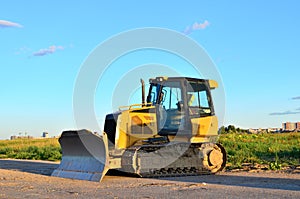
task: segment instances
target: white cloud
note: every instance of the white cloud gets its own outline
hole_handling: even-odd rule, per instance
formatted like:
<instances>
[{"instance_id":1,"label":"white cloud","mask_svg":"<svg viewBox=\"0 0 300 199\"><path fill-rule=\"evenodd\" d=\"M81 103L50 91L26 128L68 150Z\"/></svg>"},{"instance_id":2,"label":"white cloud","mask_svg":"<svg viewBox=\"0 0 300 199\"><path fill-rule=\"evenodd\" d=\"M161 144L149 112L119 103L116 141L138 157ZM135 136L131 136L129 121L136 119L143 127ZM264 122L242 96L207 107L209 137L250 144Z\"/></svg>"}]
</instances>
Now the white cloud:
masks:
<instances>
[{"instance_id":1,"label":"white cloud","mask_svg":"<svg viewBox=\"0 0 300 199\"><path fill-rule=\"evenodd\" d=\"M50 54L52 54L58 50L63 50L64 48L63 46L59 46L51 45L53 46L49 46L48 48L41 49L33 53L33 56L44 56Z\"/></svg>"},{"instance_id":2,"label":"white cloud","mask_svg":"<svg viewBox=\"0 0 300 199\"><path fill-rule=\"evenodd\" d=\"M9 21L4 20L0 20L0 28L15 27L22 28L23 26L17 23L16 23Z\"/></svg>"},{"instance_id":3,"label":"white cloud","mask_svg":"<svg viewBox=\"0 0 300 199\"><path fill-rule=\"evenodd\" d=\"M187 26L185 30L182 32L187 35L191 33L196 30L201 30L206 28L211 24L206 20L202 23L195 22L192 26Z\"/></svg>"},{"instance_id":4,"label":"white cloud","mask_svg":"<svg viewBox=\"0 0 300 199\"><path fill-rule=\"evenodd\" d=\"M195 30L205 29L208 25L209 26L210 23L206 20L202 23L195 22L193 25L192 29Z\"/></svg>"}]
</instances>

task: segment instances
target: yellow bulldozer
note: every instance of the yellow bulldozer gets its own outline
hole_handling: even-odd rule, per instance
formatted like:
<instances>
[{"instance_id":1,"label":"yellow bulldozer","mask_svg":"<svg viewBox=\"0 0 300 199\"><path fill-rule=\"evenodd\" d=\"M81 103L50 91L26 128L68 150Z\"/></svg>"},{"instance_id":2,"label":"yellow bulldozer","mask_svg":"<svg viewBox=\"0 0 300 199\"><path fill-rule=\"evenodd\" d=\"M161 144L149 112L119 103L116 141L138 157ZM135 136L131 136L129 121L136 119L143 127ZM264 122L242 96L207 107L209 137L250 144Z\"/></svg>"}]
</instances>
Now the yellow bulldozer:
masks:
<instances>
[{"instance_id":1,"label":"yellow bulldozer","mask_svg":"<svg viewBox=\"0 0 300 199\"><path fill-rule=\"evenodd\" d=\"M141 79L142 89L142 103L128 106L120 107L119 111L106 115L103 134L99 135L88 130L76 130L64 131L60 136L59 141L62 148L62 159L58 168L52 172L52 176L93 181L101 181L109 169L113 169L143 177L182 176L190 175L211 174L216 173L224 169L226 164L226 152L220 143L217 143L218 135L218 122L215 112L212 99L211 90L218 87L218 83L213 80L209 80L185 77L158 77L149 79L149 91L147 97L145 97L145 83Z\"/></svg>"}]
</instances>

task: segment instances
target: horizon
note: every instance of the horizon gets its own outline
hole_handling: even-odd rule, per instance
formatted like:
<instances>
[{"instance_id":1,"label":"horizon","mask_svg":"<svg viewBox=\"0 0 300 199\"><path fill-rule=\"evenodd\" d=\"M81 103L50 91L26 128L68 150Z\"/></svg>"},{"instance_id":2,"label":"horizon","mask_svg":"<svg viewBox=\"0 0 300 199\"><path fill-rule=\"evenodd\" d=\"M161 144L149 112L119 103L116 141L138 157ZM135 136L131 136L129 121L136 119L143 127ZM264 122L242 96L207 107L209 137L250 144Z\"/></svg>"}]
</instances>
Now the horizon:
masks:
<instances>
[{"instance_id":1,"label":"horizon","mask_svg":"<svg viewBox=\"0 0 300 199\"><path fill-rule=\"evenodd\" d=\"M46 138L52 138L60 136L60 135L62 132L57 133L59 134L53 135L53 132L43 131L40 136L33 136L29 133L31 132L19 132L19 133L14 135L10 135L9 138L0 138L0 140L9 140L12 136L21 137L30 137L32 136L34 138L44 138L43 135L44 132L48 133L49 135L50 136ZM269 129L271 128L282 129L282 125L281 127L267 127L251 128L252 127L248 128L243 128L239 126L232 124L227 124L229 125L219 127L219 130L221 127L225 127L225 128L231 125L233 125L236 129L238 128L242 130L259 129ZM300 121L295 121L297 122L289 122L291 123L295 123L300 122ZM282 124L287 123L290 121L285 121L287 122L283 122ZM103 132L96 132L101 134ZM71 130L73 129L69 129L67 130Z\"/></svg>"}]
</instances>

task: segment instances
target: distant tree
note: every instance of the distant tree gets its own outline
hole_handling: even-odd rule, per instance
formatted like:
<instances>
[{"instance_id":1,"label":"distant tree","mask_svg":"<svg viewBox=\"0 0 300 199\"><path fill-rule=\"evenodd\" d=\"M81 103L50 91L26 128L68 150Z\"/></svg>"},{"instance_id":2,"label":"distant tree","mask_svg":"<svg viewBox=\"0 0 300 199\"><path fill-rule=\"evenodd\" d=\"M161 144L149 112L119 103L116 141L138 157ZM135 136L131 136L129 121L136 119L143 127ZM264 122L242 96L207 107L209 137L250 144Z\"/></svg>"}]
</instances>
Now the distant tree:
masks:
<instances>
[{"instance_id":1,"label":"distant tree","mask_svg":"<svg viewBox=\"0 0 300 199\"><path fill-rule=\"evenodd\" d=\"M236 129L234 125L229 125L228 128L228 132L231 133L236 133Z\"/></svg>"},{"instance_id":2,"label":"distant tree","mask_svg":"<svg viewBox=\"0 0 300 199\"><path fill-rule=\"evenodd\" d=\"M228 127L225 127L225 132L228 133Z\"/></svg>"},{"instance_id":3,"label":"distant tree","mask_svg":"<svg viewBox=\"0 0 300 199\"><path fill-rule=\"evenodd\" d=\"M219 128L219 134L223 134L227 133L226 130L227 129L223 126Z\"/></svg>"}]
</instances>

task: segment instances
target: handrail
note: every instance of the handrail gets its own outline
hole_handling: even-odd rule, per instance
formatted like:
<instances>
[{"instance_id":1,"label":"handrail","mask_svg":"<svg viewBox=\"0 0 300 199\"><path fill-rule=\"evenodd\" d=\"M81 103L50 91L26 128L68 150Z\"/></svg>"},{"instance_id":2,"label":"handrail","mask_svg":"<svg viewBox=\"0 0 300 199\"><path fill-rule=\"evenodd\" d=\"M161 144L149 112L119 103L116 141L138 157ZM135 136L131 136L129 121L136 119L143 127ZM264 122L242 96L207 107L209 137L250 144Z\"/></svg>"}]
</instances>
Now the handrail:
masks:
<instances>
[{"instance_id":1,"label":"handrail","mask_svg":"<svg viewBox=\"0 0 300 199\"><path fill-rule=\"evenodd\" d=\"M120 112L122 110L129 110L133 108L134 107L141 107L142 109L143 106L152 105L151 101L150 103L140 104L134 104L127 106L120 106L119 108Z\"/></svg>"}]
</instances>

